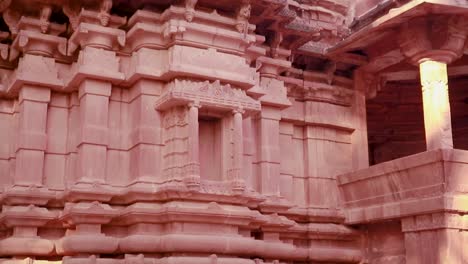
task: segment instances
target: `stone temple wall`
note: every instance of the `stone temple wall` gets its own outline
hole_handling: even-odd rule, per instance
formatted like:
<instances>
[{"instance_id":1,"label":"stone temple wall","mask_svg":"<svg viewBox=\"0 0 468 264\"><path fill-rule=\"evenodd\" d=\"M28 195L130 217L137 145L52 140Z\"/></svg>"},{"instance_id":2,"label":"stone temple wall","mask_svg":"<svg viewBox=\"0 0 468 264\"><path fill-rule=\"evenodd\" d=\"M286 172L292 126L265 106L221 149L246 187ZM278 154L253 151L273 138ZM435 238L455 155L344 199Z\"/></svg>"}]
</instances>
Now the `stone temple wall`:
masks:
<instances>
[{"instance_id":1,"label":"stone temple wall","mask_svg":"<svg viewBox=\"0 0 468 264\"><path fill-rule=\"evenodd\" d=\"M66 5L63 9L69 20L69 28L49 20L54 9L49 5L21 6L14 6L4 10L3 18L9 27L11 42L1 43L0 132L0 263L132 264L197 264L312 263L361 262L365 246L361 233L345 225L335 176L368 166L364 96L349 78L320 71L294 69L290 59L291 51L277 45L273 49L248 21L250 5L241 4L237 16L229 16L212 9L195 9L193 1L159 10L136 10L128 19L110 14L111 1L103 1L96 7L90 4L78 8Z\"/></svg>"}]
</instances>

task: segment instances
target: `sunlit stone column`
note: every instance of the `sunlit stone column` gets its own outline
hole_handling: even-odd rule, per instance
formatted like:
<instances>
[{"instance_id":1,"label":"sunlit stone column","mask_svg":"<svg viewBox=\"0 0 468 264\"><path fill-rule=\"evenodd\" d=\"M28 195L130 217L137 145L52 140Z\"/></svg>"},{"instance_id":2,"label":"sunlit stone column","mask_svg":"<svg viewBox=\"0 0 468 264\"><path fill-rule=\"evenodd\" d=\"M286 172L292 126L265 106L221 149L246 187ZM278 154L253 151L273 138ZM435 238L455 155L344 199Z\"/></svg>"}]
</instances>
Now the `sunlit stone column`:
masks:
<instances>
[{"instance_id":1,"label":"sunlit stone column","mask_svg":"<svg viewBox=\"0 0 468 264\"><path fill-rule=\"evenodd\" d=\"M453 148L450 107L448 89L447 64L441 62L430 60L426 60L419 64L423 98L424 118L425 130L427 150L431 150L443 148Z\"/></svg>"},{"instance_id":2,"label":"sunlit stone column","mask_svg":"<svg viewBox=\"0 0 468 264\"><path fill-rule=\"evenodd\" d=\"M188 164L186 165L185 182L189 189L197 189L200 184L200 171L199 148L199 120L198 122L199 109L202 106L197 102L189 104L188 115Z\"/></svg>"},{"instance_id":3,"label":"sunlit stone column","mask_svg":"<svg viewBox=\"0 0 468 264\"><path fill-rule=\"evenodd\" d=\"M463 16L455 16L429 17L417 17L401 26L399 41L400 49L403 55L420 68L420 76L422 88L426 143L428 151L442 148L449 149L453 148L453 142L451 124L450 106L448 92L448 84L447 65L462 57L465 49L465 44L468 32L468 20ZM435 22L440 26L440 31L431 29Z\"/></svg>"}]
</instances>

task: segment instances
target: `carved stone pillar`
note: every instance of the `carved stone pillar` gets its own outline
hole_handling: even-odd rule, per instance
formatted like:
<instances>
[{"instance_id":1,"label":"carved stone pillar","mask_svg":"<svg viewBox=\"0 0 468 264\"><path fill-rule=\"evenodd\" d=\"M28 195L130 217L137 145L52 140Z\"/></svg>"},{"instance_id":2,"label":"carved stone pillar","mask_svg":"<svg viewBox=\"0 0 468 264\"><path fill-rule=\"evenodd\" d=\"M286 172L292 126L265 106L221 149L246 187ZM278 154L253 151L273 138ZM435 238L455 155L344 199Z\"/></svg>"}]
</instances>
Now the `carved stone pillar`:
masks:
<instances>
[{"instance_id":1,"label":"carved stone pillar","mask_svg":"<svg viewBox=\"0 0 468 264\"><path fill-rule=\"evenodd\" d=\"M232 184L232 188L234 192L243 192L245 188L245 180L241 174L242 170L243 158L243 122L242 124L243 116L242 118L243 111L242 109L238 109L233 111L233 136L234 150L233 165L231 171L230 180Z\"/></svg>"},{"instance_id":2,"label":"carved stone pillar","mask_svg":"<svg viewBox=\"0 0 468 264\"><path fill-rule=\"evenodd\" d=\"M131 173L130 184L134 184L153 183L161 177L161 152L162 144L161 140L160 115L159 111L154 111L153 106L160 93L160 83L152 80L147 80L143 79L136 82L131 89L131 99L130 106L132 110L132 120L131 118L132 129L129 136L131 162L130 167Z\"/></svg>"},{"instance_id":3,"label":"carved stone pillar","mask_svg":"<svg viewBox=\"0 0 468 264\"><path fill-rule=\"evenodd\" d=\"M196 102L189 104L188 117L188 162L186 166L184 179L187 187L194 190L198 189L200 185L200 172L199 149L199 130L198 113L201 106L199 103Z\"/></svg>"},{"instance_id":4,"label":"carved stone pillar","mask_svg":"<svg viewBox=\"0 0 468 264\"><path fill-rule=\"evenodd\" d=\"M439 21L431 21L430 18L417 18L405 24L402 28L400 35L400 47L403 54L414 64L419 66L423 96L424 118L427 150L431 150L443 148L453 148L450 108L448 89L447 65L460 57L463 53L465 42L467 35L467 22L463 16L449 16L451 17L433 18ZM430 30L432 23L438 23L442 26L436 30Z\"/></svg>"},{"instance_id":5,"label":"carved stone pillar","mask_svg":"<svg viewBox=\"0 0 468 264\"><path fill-rule=\"evenodd\" d=\"M431 150L443 148L453 148L452 130L451 123L450 105L449 98L448 87L447 64L436 61L428 60L423 62L419 65L422 89L424 114L424 119L426 139L427 150Z\"/></svg>"},{"instance_id":6,"label":"carved stone pillar","mask_svg":"<svg viewBox=\"0 0 468 264\"><path fill-rule=\"evenodd\" d=\"M265 57L261 57L257 59L257 65L260 65L259 71L260 73L260 86L264 94L260 99L262 106L262 110L257 121L257 161L260 190L262 194L268 197L267 201L263 203L263 210L272 210L270 211L280 210L287 207L286 201L281 197L280 186L280 130L281 110L290 106L291 104L287 97L287 91L283 81L277 79L278 75L286 69L290 67L291 63L284 58L290 52L282 49L278 52L282 55L276 59Z\"/></svg>"},{"instance_id":7,"label":"carved stone pillar","mask_svg":"<svg viewBox=\"0 0 468 264\"><path fill-rule=\"evenodd\" d=\"M280 196L280 191L279 185L280 183L280 160L279 155L280 151L279 146L279 128L280 112L277 108L263 106L257 125L259 140L257 153L258 151L258 161L261 191L263 195L272 196Z\"/></svg>"},{"instance_id":8,"label":"carved stone pillar","mask_svg":"<svg viewBox=\"0 0 468 264\"><path fill-rule=\"evenodd\" d=\"M449 149L453 148L450 107L448 89L447 65L463 55L467 33L468 24L463 16L434 17L423 17L417 18L404 25L400 34L400 47L403 54L414 64L419 66L422 89L426 140L427 150L444 149ZM402 229L405 234L406 263L466 263L467 257L458 246L464 243L466 225L460 223L465 223L464 216L447 213L452 203L445 202L440 212L429 214L422 214L402 219ZM455 175L444 176L444 181L450 183ZM433 29L432 23L438 23L440 27Z\"/></svg>"}]
</instances>

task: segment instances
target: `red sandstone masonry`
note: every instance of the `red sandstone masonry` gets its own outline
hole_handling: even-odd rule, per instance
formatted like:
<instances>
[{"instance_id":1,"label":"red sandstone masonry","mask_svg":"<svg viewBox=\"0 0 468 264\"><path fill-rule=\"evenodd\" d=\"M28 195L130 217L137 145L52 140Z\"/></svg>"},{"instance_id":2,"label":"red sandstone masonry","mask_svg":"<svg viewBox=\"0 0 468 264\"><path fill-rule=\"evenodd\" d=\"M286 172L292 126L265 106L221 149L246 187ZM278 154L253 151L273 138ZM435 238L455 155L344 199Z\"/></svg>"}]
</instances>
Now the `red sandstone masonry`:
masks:
<instances>
[{"instance_id":1,"label":"red sandstone masonry","mask_svg":"<svg viewBox=\"0 0 468 264\"><path fill-rule=\"evenodd\" d=\"M280 0L236 1L64 1L17 0L0 2L0 10L9 32L0 33L0 191L0 263L129 264L205 264L386 263L427 263L434 259L441 263L468 263L462 247L466 229L466 189L467 153L451 149L435 150L369 167L367 146L366 99L375 96L389 78L398 78L383 71L405 61L421 64L428 60L438 63L440 69L462 56L466 37L465 17L448 15L434 4L414 1L383 14L382 18L352 34L349 27L354 17L363 14L378 2L361 0L353 11L350 1L284 1ZM452 137L450 129L440 130L440 120L426 114L427 135L433 130L441 132L432 140L436 145ZM420 27L438 21L448 40L443 41L424 34ZM399 41L377 45L382 28L400 32ZM436 89L439 80L447 93L447 73L444 80L423 78L424 89ZM460 3L447 9L452 13L466 6ZM435 18L424 16L429 10L442 15ZM424 97L429 108L438 106L428 97ZM416 247L422 240L430 253ZM413 25L409 19L414 16L422 17ZM388 230L381 222L391 220Z\"/></svg>"}]
</instances>

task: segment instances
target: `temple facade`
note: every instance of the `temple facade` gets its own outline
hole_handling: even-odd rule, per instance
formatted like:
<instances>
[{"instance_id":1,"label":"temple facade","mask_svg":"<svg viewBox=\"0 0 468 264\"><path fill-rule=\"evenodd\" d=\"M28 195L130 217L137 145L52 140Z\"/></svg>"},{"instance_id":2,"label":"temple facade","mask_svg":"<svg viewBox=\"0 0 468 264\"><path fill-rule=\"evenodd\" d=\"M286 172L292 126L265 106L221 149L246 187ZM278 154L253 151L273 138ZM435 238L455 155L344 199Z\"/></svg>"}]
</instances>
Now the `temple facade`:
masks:
<instances>
[{"instance_id":1,"label":"temple facade","mask_svg":"<svg viewBox=\"0 0 468 264\"><path fill-rule=\"evenodd\" d=\"M304 264L308 263L445 264L468 263L468 55L468 0L46 0L0 0L0 264Z\"/></svg>"}]
</instances>

